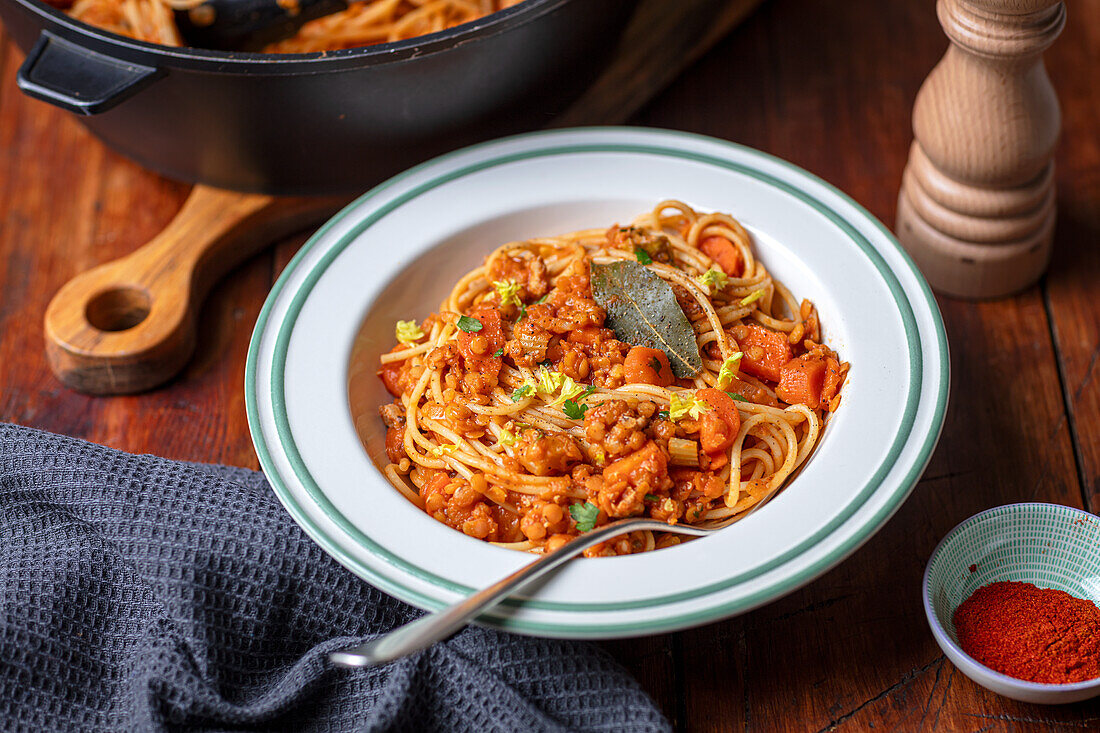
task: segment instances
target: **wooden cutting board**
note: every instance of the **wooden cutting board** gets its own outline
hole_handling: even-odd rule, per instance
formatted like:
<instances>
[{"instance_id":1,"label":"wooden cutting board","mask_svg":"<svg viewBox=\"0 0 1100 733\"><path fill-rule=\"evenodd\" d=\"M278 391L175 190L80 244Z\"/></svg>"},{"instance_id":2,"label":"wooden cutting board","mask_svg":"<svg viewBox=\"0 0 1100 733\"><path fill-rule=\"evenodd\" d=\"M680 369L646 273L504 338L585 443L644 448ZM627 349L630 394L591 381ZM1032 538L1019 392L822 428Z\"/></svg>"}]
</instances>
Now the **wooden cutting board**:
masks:
<instances>
[{"instance_id":1,"label":"wooden cutting board","mask_svg":"<svg viewBox=\"0 0 1100 733\"><path fill-rule=\"evenodd\" d=\"M351 198L291 198L239 193L196 185L178 214L157 237L131 254L78 275L61 288L49 304L45 316L46 353L53 373L66 385L81 392L102 395L142 392L162 384L181 370L194 350L198 314L209 288L236 265L259 250L288 235L321 222ZM607 70L573 106L554 121L553 127L622 124L747 16L763 0L642 0Z\"/></svg>"}]
</instances>

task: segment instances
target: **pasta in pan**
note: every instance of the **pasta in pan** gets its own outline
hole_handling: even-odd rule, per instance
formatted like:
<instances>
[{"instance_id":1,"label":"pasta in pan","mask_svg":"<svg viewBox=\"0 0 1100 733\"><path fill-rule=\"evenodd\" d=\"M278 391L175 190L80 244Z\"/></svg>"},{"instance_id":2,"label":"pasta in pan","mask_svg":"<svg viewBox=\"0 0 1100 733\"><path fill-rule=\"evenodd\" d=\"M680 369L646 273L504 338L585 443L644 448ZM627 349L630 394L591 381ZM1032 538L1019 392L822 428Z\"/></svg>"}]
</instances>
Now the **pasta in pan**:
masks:
<instances>
[{"instance_id":1,"label":"pasta in pan","mask_svg":"<svg viewBox=\"0 0 1100 733\"><path fill-rule=\"evenodd\" d=\"M353 0L345 10L307 22L290 38L268 45L263 51L270 53L303 53L351 48L407 39L466 23L516 4L522 0ZM185 46L175 22L174 11L197 11L205 0L68 0L50 0L53 4L67 8L70 15L79 20L118 34L153 43L170 46Z\"/></svg>"},{"instance_id":2,"label":"pasta in pan","mask_svg":"<svg viewBox=\"0 0 1100 733\"><path fill-rule=\"evenodd\" d=\"M672 523L707 523L744 513L786 482L807 459L819 439L825 414L837 409L848 366L822 340L816 309L809 301L799 301L755 258L748 232L729 214L699 213L679 201L665 201L627 225L505 244L459 281L438 311L421 322L398 321L398 345L381 357L379 375L395 400L380 407L386 429L387 477L406 497L433 517L473 537L516 549L539 553L552 550L584 531L621 517L646 516ZM671 533L635 532L589 548L588 556L625 554L669 546L682 540Z\"/></svg>"}]
</instances>

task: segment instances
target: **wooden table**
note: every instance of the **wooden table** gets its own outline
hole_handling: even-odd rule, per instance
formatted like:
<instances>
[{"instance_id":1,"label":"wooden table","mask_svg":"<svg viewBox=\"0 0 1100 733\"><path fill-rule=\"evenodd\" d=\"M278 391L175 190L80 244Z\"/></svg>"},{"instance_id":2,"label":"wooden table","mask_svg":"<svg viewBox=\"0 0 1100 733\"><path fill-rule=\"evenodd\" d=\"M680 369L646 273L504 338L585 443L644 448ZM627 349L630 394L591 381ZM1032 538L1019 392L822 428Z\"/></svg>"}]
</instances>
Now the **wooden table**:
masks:
<instances>
[{"instance_id":1,"label":"wooden table","mask_svg":"<svg viewBox=\"0 0 1100 733\"><path fill-rule=\"evenodd\" d=\"M913 496L881 532L841 566L799 592L745 616L686 632L604 645L633 671L679 729L850 730L1028 730L1047 725L1075 731L1100 728L1100 701L1058 708L1018 704L984 691L959 674L940 652L926 626L920 602L920 579L928 554L952 526L979 510L1008 502L1040 500L1100 510L1100 89L1100 1L1071 2L1069 25L1045 58L1064 107L1064 136L1058 153L1059 219L1054 261L1042 284L1015 298L986 304L940 299L952 349L952 401L940 446ZM166 388L142 396L98 399L67 391L55 381L44 362L41 317L49 298L68 278L94 264L125 254L150 238L173 216L188 188L155 176L101 147L68 115L20 95L13 81L20 54L0 38L0 418L96 441L129 451L257 467L246 424L242 377L249 334L267 291L302 239L283 243L248 262L215 290L203 316L198 354L186 372ZM910 137L909 115L917 87L946 46L929 0L772 0L638 114L632 122L709 134L747 144L788 159L842 188L890 225Z\"/></svg>"}]
</instances>

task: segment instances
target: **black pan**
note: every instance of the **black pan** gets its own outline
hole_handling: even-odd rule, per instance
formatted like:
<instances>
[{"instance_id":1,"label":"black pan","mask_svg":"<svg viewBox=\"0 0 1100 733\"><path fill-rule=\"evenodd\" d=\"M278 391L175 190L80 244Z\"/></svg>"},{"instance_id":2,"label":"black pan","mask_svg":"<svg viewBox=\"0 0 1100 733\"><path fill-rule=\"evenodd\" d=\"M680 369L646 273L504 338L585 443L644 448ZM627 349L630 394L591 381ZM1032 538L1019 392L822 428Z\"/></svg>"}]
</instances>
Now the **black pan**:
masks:
<instances>
[{"instance_id":1,"label":"black pan","mask_svg":"<svg viewBox=\"0 0 1100 733\"><path fill-rule=\"evenodd\" d=\"M440 152L484 139L543 126L584 90L604 66L635 0L530 0L463 26L401 42L316 54L270 55L165 47L136 41L85 25L35 0L0 0L0 15L13 38L28 55L17 76L23 92L81 115L81 121L108 145L145 166L175 179L237 190L278 194L310 194L355 191Z\"/></svg>"}]
</instances>

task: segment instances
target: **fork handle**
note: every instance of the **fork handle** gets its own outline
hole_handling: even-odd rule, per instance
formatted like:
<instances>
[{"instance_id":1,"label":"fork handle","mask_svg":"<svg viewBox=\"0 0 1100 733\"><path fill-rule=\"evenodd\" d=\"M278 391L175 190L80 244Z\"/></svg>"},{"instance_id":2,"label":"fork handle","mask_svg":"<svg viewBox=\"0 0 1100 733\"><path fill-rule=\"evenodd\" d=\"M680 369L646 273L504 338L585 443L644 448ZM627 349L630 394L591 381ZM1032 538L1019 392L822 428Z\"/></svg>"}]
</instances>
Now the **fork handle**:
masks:
<instances>
[{"instance_id":1,"label":"fork handle","mask_svg":"<svg viewBox=\"0 0 1100 733\"><path fill-rule=\"evenodd\" d=\"M490 608L524 585L550 572L586 549L612 537L631 531L649 530L668 531L670 524L661 521L644 519L623 519L590 531L569 542L557 550L542 556L490 586L449 607L427 615L376 638L354 647L331 653L329 659L335 664L346 667L366 667L393 661L421 650L452 635L481 613ZM692 534L685 525L675 528L678 533Z\"/></svg>"}]
</instances>

